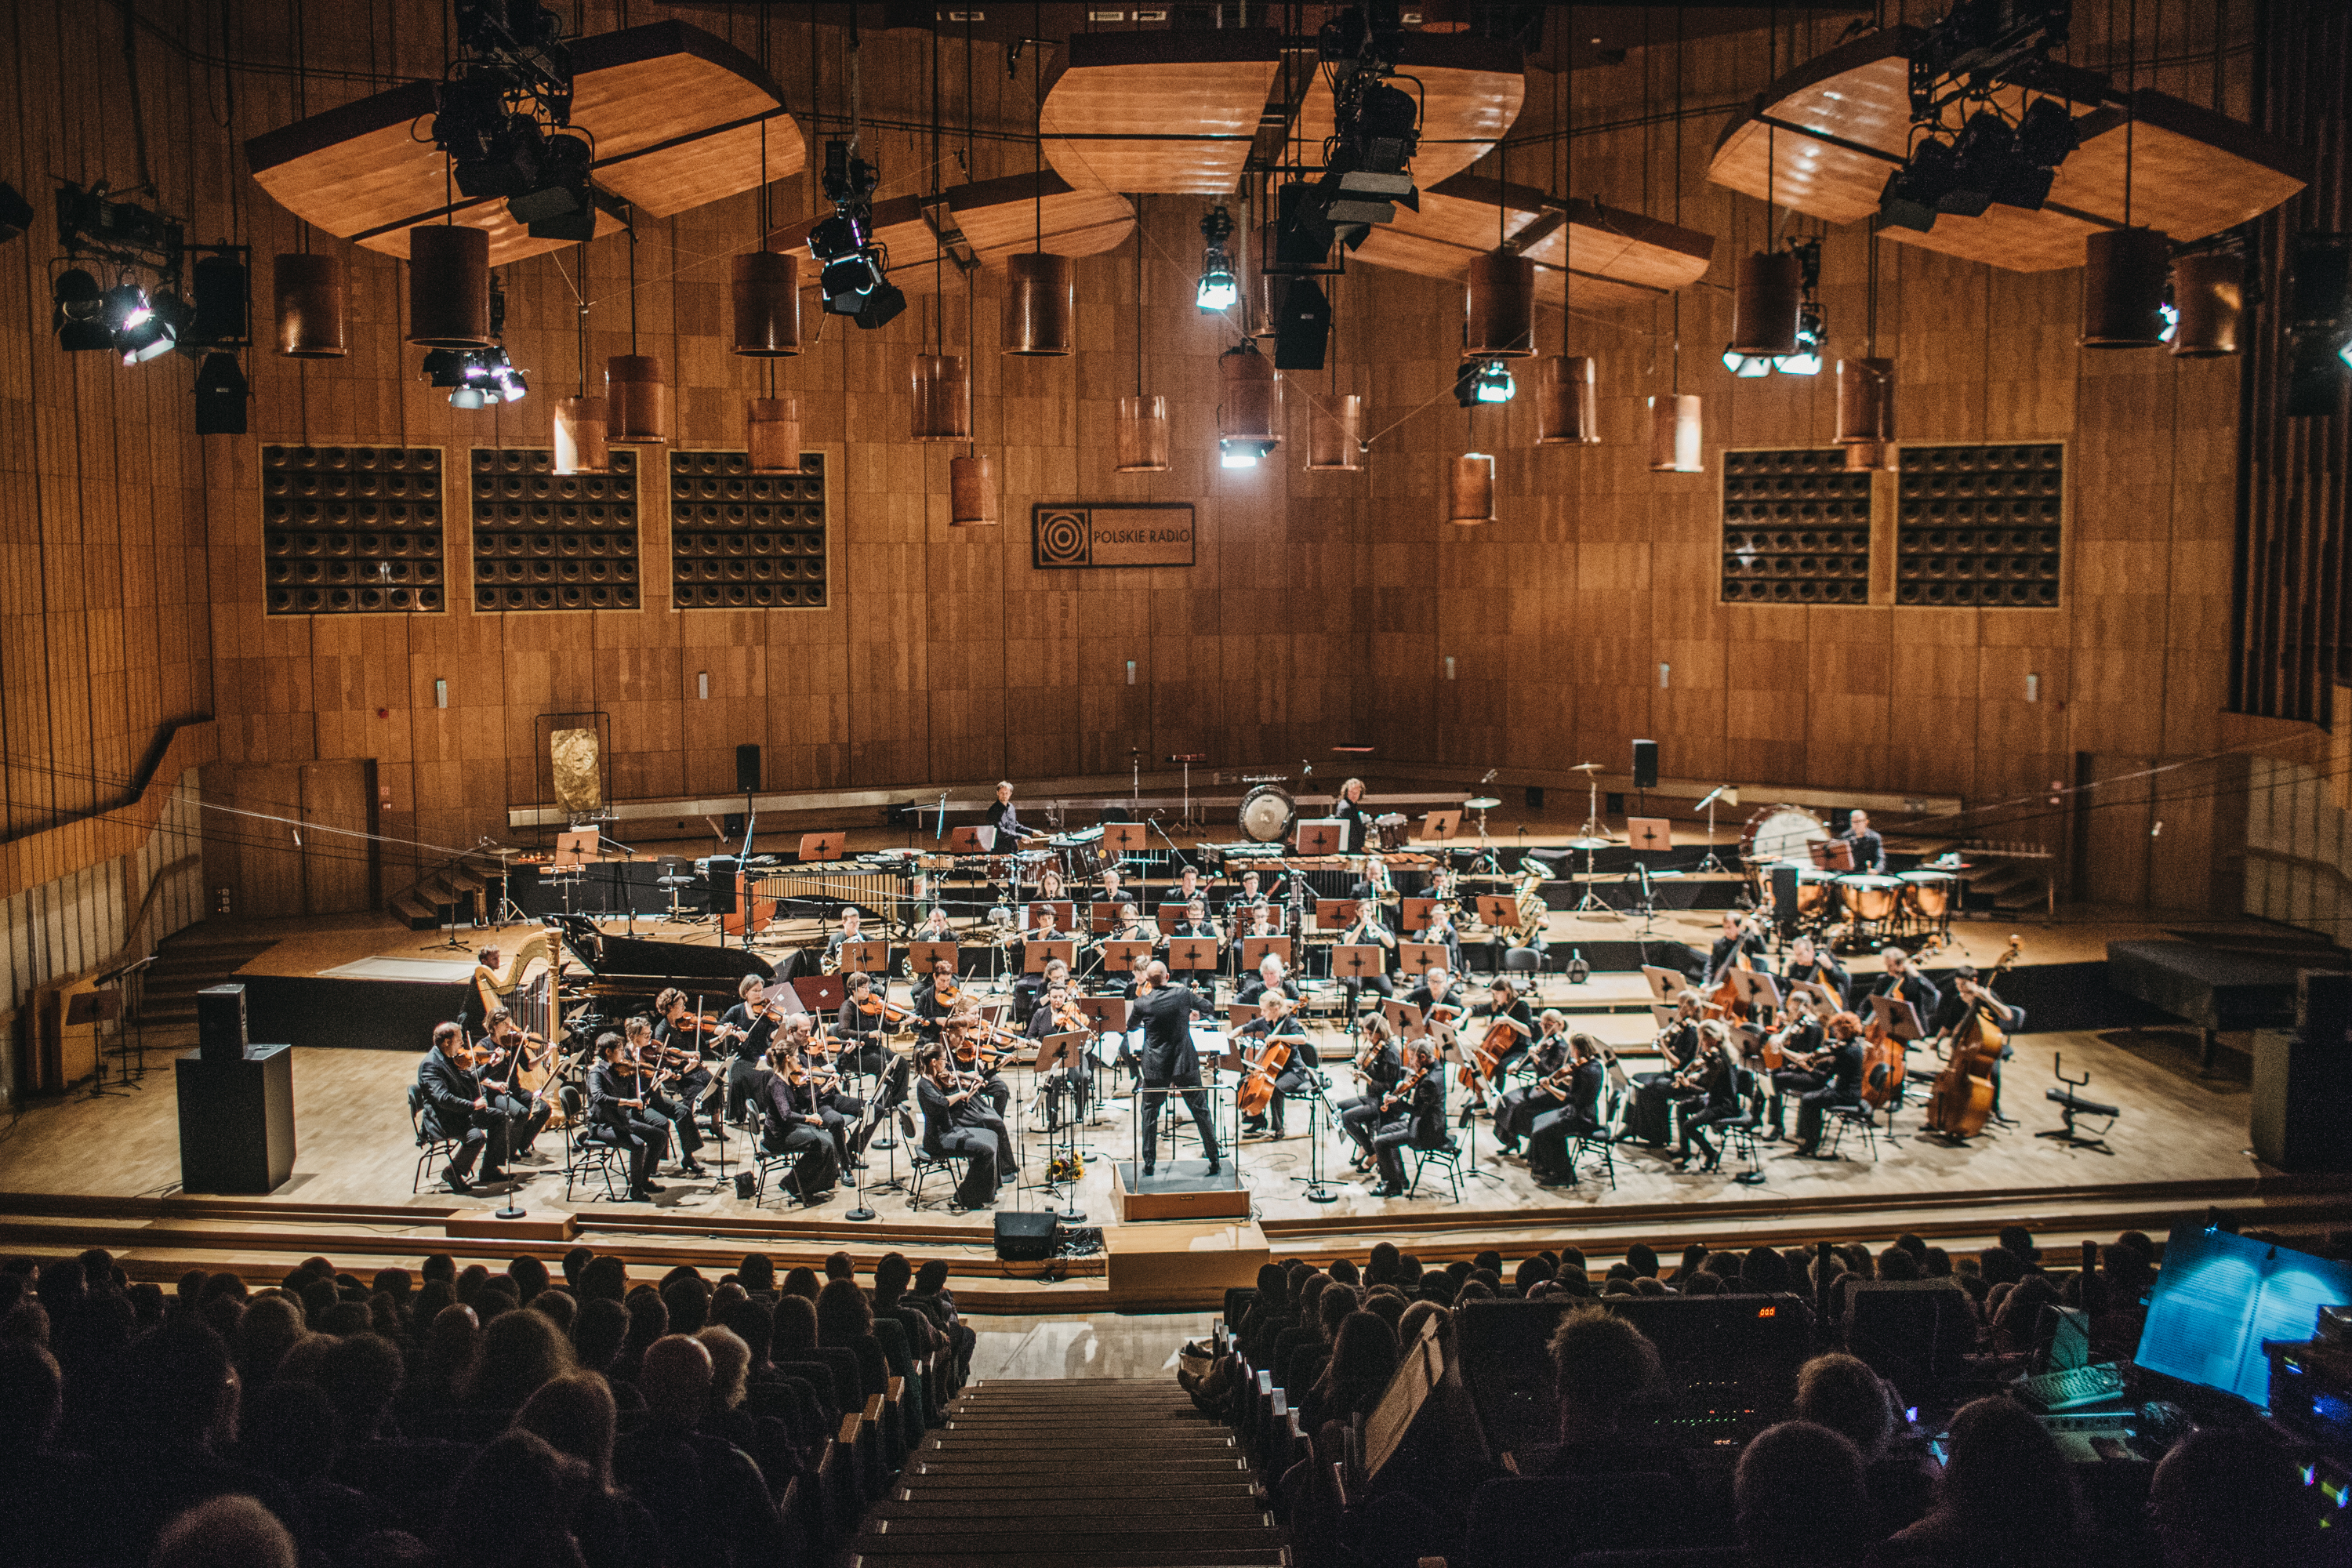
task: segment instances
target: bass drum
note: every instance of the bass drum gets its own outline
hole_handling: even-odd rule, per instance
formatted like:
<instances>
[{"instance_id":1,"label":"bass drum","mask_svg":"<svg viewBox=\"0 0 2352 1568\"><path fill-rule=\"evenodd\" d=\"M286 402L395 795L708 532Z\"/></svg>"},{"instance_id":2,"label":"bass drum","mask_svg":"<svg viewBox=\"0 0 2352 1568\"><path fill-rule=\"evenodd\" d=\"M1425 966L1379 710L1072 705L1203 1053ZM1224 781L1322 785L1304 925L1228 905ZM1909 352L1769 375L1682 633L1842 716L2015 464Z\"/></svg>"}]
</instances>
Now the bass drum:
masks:
<instances>
[{"instance_id":1,"label":"bass drum","mask_svg":"<svg viewBox=\"0 0 2352 1568\"><path fill-rule=\"evenodd\" d=\"M1250 838L1260 843L1278 842L1286 836L1295 816L1295 806L1291 795L1282 786L1272 784L1261 784L1251 788L1243 797L1238 815L1238 825Z\"/></svg>"},{"instance_id":2,"label":"bass drum","mask_svg":"<svg viewBox=\"0 0 2352 1568\"><path fill-rule=\"evenodd\" d=\"M1743 827L1739 851L1743 862L1753 868L1780 861L1811 862L1807 844L1831 837L1822 820L1804 809L1789 804L1759 808Z\"/></svg>"}]
</instances>

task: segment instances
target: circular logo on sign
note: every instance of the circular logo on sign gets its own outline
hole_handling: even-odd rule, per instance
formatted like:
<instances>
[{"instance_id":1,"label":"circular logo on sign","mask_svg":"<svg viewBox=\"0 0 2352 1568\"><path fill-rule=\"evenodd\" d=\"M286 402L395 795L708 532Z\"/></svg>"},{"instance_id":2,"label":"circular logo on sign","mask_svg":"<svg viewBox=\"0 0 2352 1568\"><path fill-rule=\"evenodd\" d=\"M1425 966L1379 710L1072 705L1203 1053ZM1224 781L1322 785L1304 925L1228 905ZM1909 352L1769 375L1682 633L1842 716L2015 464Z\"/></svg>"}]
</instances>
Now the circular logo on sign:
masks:
<instances>
[{"instance_id":1,"label":"circular logo on sign","mask_svg":"<svg viewBox=\"0 0 2352 1568\"><path fill-rule=\"evenodd\" d=\"M1039 565L1077 565L1086 563L1089 552L1089 531L1085 515L1077 511L1057 511L1045 514L1039 521L1035 537Z\"/></svg>"}]
</instances>

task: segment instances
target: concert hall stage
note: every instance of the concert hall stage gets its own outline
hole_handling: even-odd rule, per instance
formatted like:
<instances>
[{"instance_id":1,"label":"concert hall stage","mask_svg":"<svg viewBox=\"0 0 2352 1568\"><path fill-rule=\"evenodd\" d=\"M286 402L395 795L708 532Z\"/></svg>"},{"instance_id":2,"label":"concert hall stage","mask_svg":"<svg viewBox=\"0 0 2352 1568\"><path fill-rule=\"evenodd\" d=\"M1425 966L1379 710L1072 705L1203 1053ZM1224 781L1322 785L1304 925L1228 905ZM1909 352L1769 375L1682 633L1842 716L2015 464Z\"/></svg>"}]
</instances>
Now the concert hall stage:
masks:
<instances>
[{"instance_id":1,"label":"concert hall stage","mask_svg":"<svg viewBox=\"0 0 2352 1568\"><path fill-rule=\"evenodd\" d=\"M967 1310L1021 1311L1201 1308L1268 1257L1324 1258L1390 1238L1429 1259L1572 1242L1602 1261L1639 1240L1667 1253L1695 1239L1717 1247L1888 1237L1909 1229L1949 1246L1976 1246L2014 1222L2057 1244L2134 1227L2156 1232L2220 1205L2258 1224L2309 1232L2352 1216L2352 1182L2271 1173L2249 1153L2244 1040L2226 1040L2216 1074L2199 1073L2197 1032L2141 1013L2021 1036L2005 1079L2005 1110L2020 1122L1956 1148L1922 1132L1916 1098L1874 1157L1850 1134L1838 1159L1800 1160L1786 1142L1760 1144L1762 1182L1743 1185L1737 1158L1706 1173L1630 1144L1616 1149L1614 1189L1595 1168L1574 1188L1541 1188L1478 1121L1459 1203L1434 1165L1415 1197L1381 1201L1349 1170L1340 1140L1325 1138L1322 1166L1337 1201L1310 1203L1306 1106L1293 1105L1290 1139L1242 1144L1239 1169L1253 1206L1250 1220L1114 1224L1113 1163L1131 1157L1129 1100L1119 1095L1085 1131L1086 1174L1074 1192L1042 1189L1045 1138L1024 1132L1024 1186L1004 1191L1003 1208L1076 1208L1105 1232L1105 1251L1040 1265L996 1261L989 1213L950 1214L945 1179L935 1177L916 1211L904 1190L876 1190L892 1174L894 1154L877 1150L867 1174L873 1221L850 1222L855 1188L812 1210L738 1199L730 1180L667 1177L652 1205L609 1202L594 1178L564 1196L559 1133L541 1137L552 1163L519 1165L524 1226L511 1233L490 1217L501 1190L467 1198L401 1185L417 1172L404 1099L424 1039L391 1001L414 987L455 998L471 960L387 919L198 926L173 947L218 943L239 980L328 987L316 1026L254 1038L291 1038L299 1144L294 1177L267 1198L182 1197L170 1053L193 1042L151 1027L145 1078L126 1090L33 1102L0 1142L0 1246L16 1252L107 1244L140 1276L170 1279L195 1264L268 1273L317 1251L355 1269L443 1251L497 1259L525 1245L551 1256L576 1239L652 1269L683 1260L723 1269L752 1247L797 1263L842 1247L865 1262L889 1249L948 1258ZM2027 929L2015 989L2095 966L2108 941L2183 934L2181 921L2158 927L2091 912ZM1540 996L1623 1049L1633 1071L1652 1031L1640 975L1598 971L1584 986L1545 973ZM2059 1122L2043 1097L2060 1052L2067 1078L2092 1075L2086 1095L2122 1109L2105 1152L2037 1136ZM1956 926L1960 956L1989 964L2008 940L2007 925ZM1353 1092L1345 1039L1318 1029L1336 1096ZM1705 942L1710 918L1696 912L1657 919L1676 941ZM2200 921L2194 933L2252 942L2268 927ZM1016 1109L1027 1103L1027 1073L1013 1072ZM1555 948L1577 932L1555 914Z\"/></svg>"}]
</instances>

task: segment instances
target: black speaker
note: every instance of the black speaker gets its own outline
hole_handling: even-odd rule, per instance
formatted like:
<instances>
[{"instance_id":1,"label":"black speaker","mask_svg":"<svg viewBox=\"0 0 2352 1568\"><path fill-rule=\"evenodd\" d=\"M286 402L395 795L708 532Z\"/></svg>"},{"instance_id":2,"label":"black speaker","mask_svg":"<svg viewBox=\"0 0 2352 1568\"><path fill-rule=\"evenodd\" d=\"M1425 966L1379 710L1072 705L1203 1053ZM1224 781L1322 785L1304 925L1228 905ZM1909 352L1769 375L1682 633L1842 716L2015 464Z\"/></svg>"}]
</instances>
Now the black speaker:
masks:
<instances>
[{"instance_id":1,"label":"black speaker","mask_svg":"<svg viewBox=\"0 0 2352 1568\"><path fill-rule=\"evenodd\" d=\"M994 1215L994 1237L996 1257L1003 1261L1043 1261L1054 1256L1057 1246L1059 1221L1052 1212L1000 1211Z\"/></svg>"},{"instance_id":2,"label":"black speaker","mask_svg":"<svg viewBox=\"0 0 2352 1568\"><path fill-rule=\"evenodd\" d=\"M1771 891L1774 903L1775 921L1783 942L1791 942L1799 931L1799 868L1792 862L1776 862L1771 865Z\"/></svg>"},{"instance_id":3,"label":"black speaker","mask_svg":"<svg viewBox=\"0 0 2352 1568\"><path fill-rule=\"evenodd\" d=\"M264 1045L231 1057L215 1058L207 1047L174 1060L184 1192L250 1195L269 1193L290 1178L296 1153L290 1046Z\"/></svg>"},{"instance_id":4,"label":"black speaker","mask_svg":"<svg viewBox=\"0 0 2352 1568\"><path fill-rule=\"evenodd\" d=\"M1658 743L1652 740L1636 739L1633 742L1633 772L1634 786L1638 789L1656 788L1659 782Z\"/></svg>"},{"instance_id":5,"label":"black speaker","mask_svg":"<svg viewBox=\"0 0 2352 1568\"><path fill-rule=\"evenodd\" d=\"M1322 288L1310 277L1293 277L1283 289L1279 306L1274 314L1275 338L1273 363L1276 370L1315 371L1324 367L1327 343L1332 320L1331 308Z\"/></svg>"},{"instance_id":6,"label":"black speaker","mask_svg":"<svg viewBox=\"0 0 2352 1568\"><path fill-rule=\"evenodd\" d=\"M737 912L736 880L738 861L731 856L710 857L706 864L709 892L708 910L711 914L731 914Z\"/></svg>"},{"instance_id":7,"label":"black speaker","mask_svg":"<svg viewBox=\"0 0 2352 1568\"><path fill-rule=\"evenodd\" d=\"M2298 977L2297 1026L2293 1033L2263 1030L2255 1035L2250 1099L2250 1131L2254 1152L2263 1163L2291 1173L2352 1170L2352 1150L2341 1133L2341 1112L2352 1078L2352 973L2305 972Z\"/></svg>"},{"instance_id":8,"label":"black speaker","mask_svg":"<svg viewBox=\"0 0 2352 1568\"><path fill-rule=\"evenodd\" d=\"M736 790L747 794L756 792L761 786L761 746L756 743L738 744L736 751Z\"/></svg>"},{"instance_id":9,"label":"black speaker","mask_svg":"<svg viewBox=\"0 0 2352 1568\"><path fill-rule=\"evenodd\" d=\"M199 1055L206 1061L233 1061L244 1058L248 1039L246 986L233 982L203 989L197 994Z\"/></svg>"},{"instance_id":10,"label":"black speaker","mask_svg":"<svg viewBox=\"0 0 2352 1568\"><path fill-rule=\"evenodd\" d=\"M1525 786L1525 806L1530 811L1540 811L1544 808L1545 794L1543 786Z\"/></svg>"}]
</instances>

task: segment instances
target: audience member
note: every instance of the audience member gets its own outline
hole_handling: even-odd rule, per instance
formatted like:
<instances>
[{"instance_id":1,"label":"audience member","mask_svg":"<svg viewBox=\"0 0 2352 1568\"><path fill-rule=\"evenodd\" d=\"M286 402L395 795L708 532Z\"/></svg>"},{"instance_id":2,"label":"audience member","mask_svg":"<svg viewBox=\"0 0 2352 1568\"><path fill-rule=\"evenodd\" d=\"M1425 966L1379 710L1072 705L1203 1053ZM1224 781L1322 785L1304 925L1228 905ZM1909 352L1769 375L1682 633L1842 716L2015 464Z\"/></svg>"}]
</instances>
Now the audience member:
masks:
<instances>
[{"instance_id":1,"label":"audience member","mask_svg":"<svg viewBox=\"0 0 2352 1568\"><path fill-rule=\"evenodd\" d=\"M1748 1568L1844 1568L1858 1562L1870 1542L1863 1456L1845 1436L1811 1421L1793 1420L1766 1429L1744 1447L1735 1469L1734 1501L1738 1531Z\"/></svg>"},{"instance_id":2,"label":"audience member","mask_svg":"<svg viewBox=\"0 0 2352 1568\"><path fill-rule=\"evenodd\" d=\"M2030 1411L2004 1395L1975 1400L1958 1412L1951 1421L1948 1455L1928 1514L1875 1548L1869 1560L1874 1568L2015 1568L2077 1561L2079 1551L2075 1478L2055 1440Z\"/></svg>"}]
</instances>

